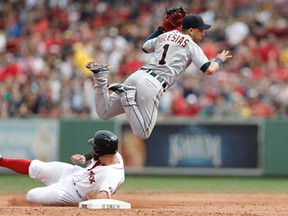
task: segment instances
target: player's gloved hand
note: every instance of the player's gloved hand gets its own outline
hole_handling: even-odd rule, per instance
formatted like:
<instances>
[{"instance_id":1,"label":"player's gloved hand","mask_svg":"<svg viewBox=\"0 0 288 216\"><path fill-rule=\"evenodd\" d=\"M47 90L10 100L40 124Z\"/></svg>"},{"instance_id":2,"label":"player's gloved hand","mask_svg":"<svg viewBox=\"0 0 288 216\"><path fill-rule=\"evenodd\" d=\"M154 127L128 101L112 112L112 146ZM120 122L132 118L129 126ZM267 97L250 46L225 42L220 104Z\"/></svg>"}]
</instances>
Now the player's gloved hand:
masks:
<instances>
[{"instance_id":1,"label":"player's gloved hand","mask_svg":"<svg viewBox=\"0 0 288 216\"><path fill-rule=\"evenodd\" d=\"M182 25L183 18L186 16L186 11L181 7L176 7L166 10L162 23L163 24L159 27L161 28L166 32L177 29L178 28Z\"/></svg>"}]
</instances>

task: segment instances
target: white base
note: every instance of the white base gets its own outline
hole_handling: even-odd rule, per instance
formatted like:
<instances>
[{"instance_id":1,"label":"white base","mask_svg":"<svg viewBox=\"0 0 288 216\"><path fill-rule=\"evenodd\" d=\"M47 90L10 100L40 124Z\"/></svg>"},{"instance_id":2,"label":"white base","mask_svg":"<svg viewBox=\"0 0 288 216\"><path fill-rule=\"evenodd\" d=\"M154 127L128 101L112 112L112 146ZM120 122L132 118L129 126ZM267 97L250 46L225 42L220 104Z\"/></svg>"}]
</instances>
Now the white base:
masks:
<instances>
[{"instance_id":1,"label":"white base","mask_svg":"<svg viewBox=\"0 0 288 216\"><path fill-rule=\"evenodd\" d=\"M89 199L91 200L84 201L79 203L79 207L81 208L94 209L131 209L131 204L123 201L112 199Z\"/></svg>"}]
</instances>

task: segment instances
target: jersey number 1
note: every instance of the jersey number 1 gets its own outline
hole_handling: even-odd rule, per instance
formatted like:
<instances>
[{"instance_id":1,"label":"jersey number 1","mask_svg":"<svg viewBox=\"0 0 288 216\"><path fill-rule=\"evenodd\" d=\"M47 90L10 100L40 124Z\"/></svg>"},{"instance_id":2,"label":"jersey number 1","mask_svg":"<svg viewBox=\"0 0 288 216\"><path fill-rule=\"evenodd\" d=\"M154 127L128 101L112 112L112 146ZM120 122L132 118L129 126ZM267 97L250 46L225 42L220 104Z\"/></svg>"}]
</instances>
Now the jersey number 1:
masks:
<instances>
[{"instance_id":1,"label":"jersey number 1","mask_svg":"<svg viewBox=\"0 0 288 216\"><path fill-rule=\"evenodd\" d=\"M158 63L161 65L167 64L166 63L166 61L165 60L169 46L169 44L165 44L163 47L162 57L161 58Z\"/></svg>"}]
</instances>

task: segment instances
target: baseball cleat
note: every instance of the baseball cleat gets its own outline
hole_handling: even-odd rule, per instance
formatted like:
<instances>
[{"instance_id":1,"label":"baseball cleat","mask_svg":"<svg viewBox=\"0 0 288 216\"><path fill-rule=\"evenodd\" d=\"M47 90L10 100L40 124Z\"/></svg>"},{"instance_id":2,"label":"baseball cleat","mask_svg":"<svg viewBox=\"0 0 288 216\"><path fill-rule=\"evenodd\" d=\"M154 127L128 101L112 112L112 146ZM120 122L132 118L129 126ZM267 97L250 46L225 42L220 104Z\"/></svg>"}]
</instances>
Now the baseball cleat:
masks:
<instances>
[{"instance_id":1,"label":"baseball cleat","mask_svg":"<svg viewBox=\"0 0 288 216\"><path fill-rule=\"evenodd\" d=\"M135 92L136 88L137 87L133 86L126 85L119 83L115 83L108 86L108 88L109 90L114 92L119 95L124 92L130 91L134 90Z\"/></svg>"},{"instance_id":2,"label":"baseball cleat","mask_svg":"<svg viewBox=\"0 0 288 216\"><path fill-rule=\"evenodd\" d=\"M95 74L100 73L98 72L109 71L109 65L107 64L102 65L94 61L91 61L86 64L86 68L88 69Z\"/></svg>"}]
</instances>

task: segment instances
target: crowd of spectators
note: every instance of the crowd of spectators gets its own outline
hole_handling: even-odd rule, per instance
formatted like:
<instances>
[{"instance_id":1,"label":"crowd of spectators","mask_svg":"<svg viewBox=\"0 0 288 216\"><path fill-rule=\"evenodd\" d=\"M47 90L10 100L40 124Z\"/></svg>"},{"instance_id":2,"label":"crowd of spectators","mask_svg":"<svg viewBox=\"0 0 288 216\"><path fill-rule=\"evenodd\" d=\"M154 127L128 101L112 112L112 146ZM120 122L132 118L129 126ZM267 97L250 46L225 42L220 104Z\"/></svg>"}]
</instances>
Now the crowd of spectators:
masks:
<instances>
[{"instance_id":1,"label":"crowd of spectators","mask_svg":"<svg viewBox=\"0 0 288 216\"><path fill-rule=\"evenodd\" d=\"M108 63L111 69L110 82L118 81L139 68L149 60L149 55L140 50L144 39L158 27L161 23L165 9L175 6L183 6L187 12L200 14L207 23L212 24L212 28L205 32L205 37L200 46L211 60L224 49L231 50L233 58L226 62L217 73L208 77L191 65L179 80L163 96L159 115L172 116L185 116L205 118L288 118L288 0L282 0L184 0L180 1L138 0L8 0L0 2L0 118L25 118L34 117L65 118L82 118L91 119L96 118L93 84L93 79L85 67L87 61L94 59L101 63Z\"/></svg>"}]
</instances>

